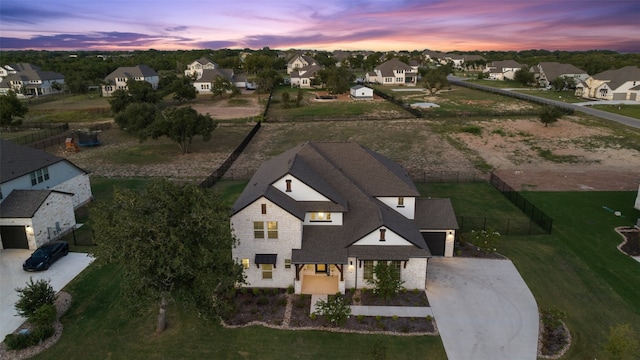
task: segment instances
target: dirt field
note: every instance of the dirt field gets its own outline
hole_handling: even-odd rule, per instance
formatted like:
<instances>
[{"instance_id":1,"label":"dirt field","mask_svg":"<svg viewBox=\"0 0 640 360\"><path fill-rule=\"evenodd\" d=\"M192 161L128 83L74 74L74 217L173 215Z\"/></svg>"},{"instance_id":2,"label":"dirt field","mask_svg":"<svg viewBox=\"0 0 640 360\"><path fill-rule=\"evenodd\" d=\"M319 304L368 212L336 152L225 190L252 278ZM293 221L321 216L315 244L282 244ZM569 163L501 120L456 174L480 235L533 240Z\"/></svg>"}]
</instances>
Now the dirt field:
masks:
<instances>
[{"instance_id":1,"label":"dirt field","mask_svg":"<svg viewBox=\"0 0 640 360\"><path fill-rule=\"evenodd\" d=\"M451 134L453 138L465 144L469 151L462 152L430 129L428 121L415 119L395 120L289 123L264 123L260 131L231 169L235 174L252 173L264 160L304 141L356 141L397 161L412 172L423 172L429 174L448 172L470 173L476 171L468 152L475 153L493 167L498 175L515 189L544 191L571 190L583 191L598 190L636 190L640 181L640 153L635 146L623 146L616 142L620 135L606 128L586 125L577 117L567 117L546 127L535 119L476 121L469 123L482 128L482 135L477 135L463 132ZM102 134L103 146L74 154L57 153L100 176L165 176L170 178L197 181L206 177L228 156L234 146L217 146L215 137L210 144L195 149L191 154L176 156L169 162L136 165L114 163L104 159L104 152L122 151L138 145L137 140L118 136L118 130L114 129ZM263 102L259 95L250 95L231 102L227 99L211 101L208 97L192 106L202 113L207 113L219 120L257 117L264 111ZM251 126L247 123L221 123L221 126L238 127L237 132L247 133ZM636 130L631 136L640 136ZM168 143L166 139L156 141Z\"/></svg>"}]
</instances>

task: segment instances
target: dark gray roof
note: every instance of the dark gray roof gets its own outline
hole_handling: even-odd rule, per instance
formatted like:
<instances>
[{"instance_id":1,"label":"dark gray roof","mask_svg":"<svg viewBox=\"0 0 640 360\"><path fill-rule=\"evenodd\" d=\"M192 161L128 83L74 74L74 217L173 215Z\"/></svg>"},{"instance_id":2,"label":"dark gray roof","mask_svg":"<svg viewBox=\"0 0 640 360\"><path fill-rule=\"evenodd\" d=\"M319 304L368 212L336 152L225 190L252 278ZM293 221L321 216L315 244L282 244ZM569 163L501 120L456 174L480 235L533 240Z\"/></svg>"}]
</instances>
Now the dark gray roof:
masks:
<instances>
[{"instance_id":1,"label":"dark gray roof","mask_svg":"<svg viewBox=\"0 0 640 360\"><path fill-rule=\"evenodd\" d=\"M415 247L403 246L379 246L365 245L363 246L351 246L348 250L349 257L356 257L362 260L407 260L410 258L428 257L429 254Z\"/></svg>"},{"instance_id":2,"label":"dark gray roof","mask_svg":"<svg viewBox=\"0 0 640 360\"><path fill-rule=\"evenodd\" d=\"M416 200L416 206L415 221L419 228L425 230L455 230L459 229L456 217L450 199L442 199L430 198L428 199L420 198Z\"/></svg>"},{"instance_id":3,"label":"dark gray roof","mask_svg":"<svg viewBox=\"0 0 640 360\"><path fill-rule=\"evenodd\" d=\"M73 194L51 190L13 190L1 204L0 202L0 218L31 218L52 192L56 192L71 195Z\"/></svg>"},{"instance_id":4,"label":"dark gray roof","mask_svg":"<svg viewBox=\"0 0 640 360\"><path fill-rule=\"evenodd\" d=\"M552 81L560 76L566 75L581 74L587 74L585 71L571 64L566 64L555 62L540 62L539 66L548 81Z\"/></svg>"},{"instance_id":5,"label":"dark gray roof","mask_svg":"<svg viewBox=\"0 0 640 360\"><path fill-rule=\"evenodd\" d=\"M73 166L78 167L67 160L49 153L26 146L17 144L7 140L0 139L0 184L30 173L43 167L52 165L61 161L67 162ZM83 169L78 168L80 171L85 172Z\"/></svg>"},{"instance_id":6,"label":"dark gray roof","mask_svg":"<svg viewBox=\"0 0 640 360\"><path fill-rule=\"evenodd\" d=\"M398 70L411 71L412 67L396 58L393 58L375 67L375 70L379 70L383 77L390 77L394 76L394 70Z\"/></svg>"},{"instance_id":7,"label":"dark gray roof","mask_svg":"<svg viewBox=\"0 0 640 360\"><path fill-rule=\"evenodd\" d=\"M157 72L146 65L138 65L131 67L120 67L108 75L105 79L105 81L110 82L115 82L115 78L125 78L129 79L137 77L149 77L158 76Z\"/></svg>"},{"instance_id":8,"label":"dark gray roof","mask_svg":"<svg viewBox=\"0 0 640 360\"><path fill-rule=\"evenodd\" d=\"M204 69L200 78L195 81L196 83L201 82L214 82L217 77L221 77L232 82L233 78L233 69Z\"/></svg>"},{"instance_id":9,"label":"dark gray roof","mask_svg":"<svg viewBox=\"0 0 640 360\"><path fill-rule=\"evenodd\" d=\"M640 82L640 68L636 66L627 66L622 68L613 70L608 70L592 76L595 79L604 81L608 80L608 87L614 90L616 89L625 83L631 81L635 81Z\"/></svg>"},{"instance_id":10,"label":"dark gray roof","mask_svg":"<svg viewBox=\"0 0 640 360\"><path fill-rule=\"evenodd\" d=\"M199 63L202 65L206 65L211 63L212 64L216 67L217 67L217 64L213 62L207 58L206 57L202 57L199 59L195 61Z\"/></svg>"},{"instance_id":11,"label":"dark gray roof","mask_svg":"<svg viewBox=\"0 0 640 360\"><path fill-rule=\"evenodd\" d=\"M381 196L401 196L412 197L420 195L405 171L395 162L371 150L351 142L307 142L289 150L263 163L233 206L234 214L263 196L275 203L298 218L303 219L307 211L319 211L327 209L343 212L343 226L303 226L302 248L293 250L292 263L343 263L347 261L348 249L353 243L381 227L385 227L401 236L410 243L407 247L425 256L431 255L415 221L405 217L375 198ZM290 174L330 199L330 202L297 202L271 185L287 174Z\"/></svg>"}]
</instances>

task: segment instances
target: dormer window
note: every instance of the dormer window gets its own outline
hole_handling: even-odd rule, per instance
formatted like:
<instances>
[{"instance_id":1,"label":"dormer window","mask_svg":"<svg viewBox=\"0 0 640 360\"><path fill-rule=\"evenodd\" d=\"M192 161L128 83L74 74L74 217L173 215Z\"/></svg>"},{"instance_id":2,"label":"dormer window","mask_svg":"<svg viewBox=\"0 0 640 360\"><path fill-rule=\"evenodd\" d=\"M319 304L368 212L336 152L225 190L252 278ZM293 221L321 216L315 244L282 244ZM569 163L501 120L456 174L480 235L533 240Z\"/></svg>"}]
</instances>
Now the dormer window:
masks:
<instances>
[{"instance_id":1,"label":"dormer window","mask_svg":"<svg viewBox=\"0 0 640 360\"><path fill-rule=\"evenodd\" d=\"M286 185L286 192L291 192L292 190L291 191L291 186L292 180L288 179L286 181L285 179Z\"/></svg>"},{"instance_id":2,"label":"dormer window","mask_svg":"<svg viewBox=\"0 0 640 360\"><path fill-rule=\"evenodd\" d=\"M404 207L404 197L398 197L397 207Z\"/></svg>"},{"instance_id":3,"label":"dormer window","mask_svg":"<svg viewBox=\"0 0 640 360\"><path fill-rule=\"evenodd\" d=\"M380 236L379 241L383 241L387 240L385 238L386 229L381 229L379 230Z\"/></svg>"},{"instance_id":4,"label":"dormer window","mask_svg":"<svg viewBox=\"0 0 640 360\"><path fill-rule=\"evenodd\" d=\"M325 212L314 212L310 214L310 220L313 222L331 221L331 213Z\"/></svg>"}]
</instances>

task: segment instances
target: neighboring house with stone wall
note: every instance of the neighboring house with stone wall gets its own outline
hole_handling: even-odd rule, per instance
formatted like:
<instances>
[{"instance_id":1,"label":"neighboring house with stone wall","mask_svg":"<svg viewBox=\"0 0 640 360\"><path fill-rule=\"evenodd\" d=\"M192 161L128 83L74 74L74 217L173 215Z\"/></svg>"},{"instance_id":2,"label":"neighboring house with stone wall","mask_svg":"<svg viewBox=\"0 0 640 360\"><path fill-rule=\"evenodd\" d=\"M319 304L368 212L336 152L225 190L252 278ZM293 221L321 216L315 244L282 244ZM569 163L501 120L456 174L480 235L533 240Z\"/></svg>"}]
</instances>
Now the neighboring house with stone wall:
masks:
<instances>
[{"instance_id":1,"label":"neighboring house with stone wall","mask_svg":"<svg viewBox=\"0 0 640 360\"><path fill-rule=\"evenodd\" d=\"M59 73L51 71L43 71L40 67L27 63L17 63L19 64L6 65L0 68L0 95L4 95L11 91L15 92L18 97L37 97L61 92L64 88L64 84L65 76Z\"/></svg>"},{"instance_id":2,"label":"neighboring house with stone wall","mask_svg":"<svg viewBox=\"0 0 640 360\"><path fill-rule=\"evenodd\" d=\"M542 62L537 65L530 68L530 72L534 73L534 77L541 87L549 86L557 77L562 77L569 81L572 80L575 86L589 77L587 72L571 64L565 64L557 62Z\"/></svg>"},{"instance_id":3,"label":"neighboring house with stone wall","mask_svg":"<svg viewBox=\"0 0 640 360\"><path fill-rule=\"evenodd\" d=\"M105 84L102 87L102 96L109 97L117 90L128 90L127 83L129 80L138 81L145 81L151 84L151 85L154 90L158 88L159 78L157 72L146 65L138 65L131 67L120 67L108 75L104 80Z\"/></svg>"},{"instance_id":4,"label":"neighboring house with stone wall","mask_svg":"<svg viewBox=\"0 0 640 360\"><path fill-rule=\"evenodd\" d=\"M613 70L608 70L592 76L577 85L575 95L581 97L588 99L609 100L623 100L640 101L640 68L636 66L627 66L622 68Z\"/></svg>"},{"instance_id":5,"label":"neighboring house with stone wall","mask_svg":"<svg viewBox=\"0 0 640 360\"><path fill-rule=\"evenodd\" d=\"M296 293L333 293L351 288L368 288L367 280L373 278L375 265L383 260L397 269L406 288L425 289L427 261L432 256L452 257L455 232L458 226L450 199L422 198L405 170L398 164L371 150L351 142L307 142L265 161L260 167L234 205L231 220L232 231L240 242L232 251L233 259L243 265L248 287L284 288L293 285Z\"/></svg>"},{"instance_id":6,"label":"neighboring house with stone wall","mask_svg":"<svg viewBox=\"0 0 640 360\"><path fill-rule=\"evenodd\" d=\"M393 58L375 67L373 71L367 72L365 75L365 81L368 83L375 83L385 85L398 86L414 86L417 84L418 74L417 69L403 62L396 58Z\"/></svg>"},{"instance_id":7,"label":"neighboring house with stone wall","mask_svg":"<svg viewBox=\"0 0 640 360\"><path fill-rule=\"evenodd\" d=\"M74 210L92 200L92 195L88 173L67 160L49 153L5 140L0 140L0 248L28 248L33 249L55 238L75 226Z\"/></svg>"},{"instance_id":8,"label":"neighboring house with stone wall","mask_svg":"<svg viewBox=\"0 0 640 360\"><path fill-rule=\"evenodd\" d=\"M487 65L487 66L483 72L488 79L496 80L500 80L502 81L506 79L513 80L517 71L523 68L527 68L527 65L521 64L513 60L505 60L503 61L495 61Z\"/></svg>"}]
</instances>

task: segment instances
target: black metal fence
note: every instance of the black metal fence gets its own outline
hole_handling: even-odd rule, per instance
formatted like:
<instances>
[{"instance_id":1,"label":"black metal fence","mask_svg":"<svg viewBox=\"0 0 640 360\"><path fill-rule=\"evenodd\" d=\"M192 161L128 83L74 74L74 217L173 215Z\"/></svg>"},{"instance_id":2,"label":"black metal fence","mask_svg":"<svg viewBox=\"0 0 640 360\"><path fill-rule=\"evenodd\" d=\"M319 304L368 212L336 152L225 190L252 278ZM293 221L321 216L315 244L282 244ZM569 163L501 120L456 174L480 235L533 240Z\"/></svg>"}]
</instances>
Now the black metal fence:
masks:
<instances>
[{"instance_id":1,"label":"black metal fence","mask_svg":"<svg viewBox=\"0 0 640 360\"><path fill-rule=\"evenodd\" d=\"M547 215L539 209L532 203L493 173L491 173L490 180L490 184L492 185L528 216L531 221L537 225L548 234L551 234L553 222L552 218Z\"/></svg>"},{"instance_id":2,"label":"black metal fence","mask_svg":"<svg viewBox=\"0 0 640 360\"><path fill-rule=\"evenodd\" d=\"M543 235L548 233L530 218L495 218L485 217L459 216L457 218L460 233L468 233L474 230L491 230L496 231L505 236L510 236Z\"/></svg>"},{"instance_id":3,"label":"black metal fence","mask_svg":"<svg viewBox=\"0 0 640 360\"><path fill-rule=\"evenodd\" d=\"M489 180L488 175L479 172L471 171L466 172L458 171L434 171L423 169L406 169L411 179L416 183L463 183L486 182Z\"/></svg>"},{"instance_id":4,"label":"black metal fence","mask_svg":"<svg viewBox=\"0 0 640 360\"><path fill-rule=\"evenodd\" d=\"M393 96L380 91L374 88L374 94L383 98L388 101L393 103L403 108L417 118L421 118L423 117L423 113L419 110L411 107L411 106L400 99L396 98Z\"/></svg>"},{"instance_id":5,"label":"black metal fence","mask_svg":"<svg viewBox=\"0 0 640 360\"><path fill-rule=\"evenodd\" d=\"M38 131L33 133L9 139L13 142L24 145L31 144L35 142L55 136L65 132L69 130L69 123L59 124L55 124L55 125L43 123L24 123L18 129L23 130L37 129Z\"/></svg>"}]
</instances>

